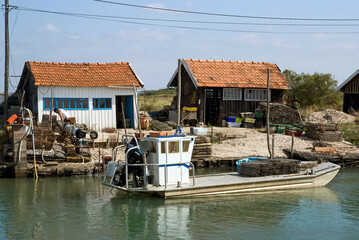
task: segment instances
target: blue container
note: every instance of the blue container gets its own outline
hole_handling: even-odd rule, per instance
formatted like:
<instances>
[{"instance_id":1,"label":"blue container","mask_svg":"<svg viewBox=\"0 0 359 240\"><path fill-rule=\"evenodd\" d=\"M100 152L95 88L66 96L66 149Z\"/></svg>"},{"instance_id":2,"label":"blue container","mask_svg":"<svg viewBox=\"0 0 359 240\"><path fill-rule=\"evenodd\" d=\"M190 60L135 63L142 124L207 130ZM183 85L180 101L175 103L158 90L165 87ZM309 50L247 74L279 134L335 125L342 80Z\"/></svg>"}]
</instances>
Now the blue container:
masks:
<instances>
[{"instance_id":1,"label":"blue container","mask_svg":"<svg viewBox=\"0 0 359 240\"><path fill-rule=\"evenodd\" d=\"M224 119L228 122L234 122L235 123L236 122L236 118L227 117Z\"/></svg>"}]
</instances>

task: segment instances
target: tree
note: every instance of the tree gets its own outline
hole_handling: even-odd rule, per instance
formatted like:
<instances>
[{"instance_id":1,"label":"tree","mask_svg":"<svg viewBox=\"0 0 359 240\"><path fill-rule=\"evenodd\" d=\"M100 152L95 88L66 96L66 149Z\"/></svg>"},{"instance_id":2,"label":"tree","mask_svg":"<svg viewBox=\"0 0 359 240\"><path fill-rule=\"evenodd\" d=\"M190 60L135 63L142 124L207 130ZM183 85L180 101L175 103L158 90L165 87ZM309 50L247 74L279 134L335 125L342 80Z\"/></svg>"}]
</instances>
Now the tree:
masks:
<instances>
[{"instance_id":1,"label":"tree","mask_svg":"<svg viewBox=\"0 0 359 240\"><path fill-rule=\"evenodd\" d=\"M290 70L284 70L283 73L287 79L289 84L289 89L286 94L285 98L287 102L293 104L297 103L302 108L310 107L321 108L337 107L340 103L341 99L341 93L336 91L337 81L333 79L332 75L330 74L314 73L313 75L301 73L300 75Z\"/></svg>"}]
</instances>

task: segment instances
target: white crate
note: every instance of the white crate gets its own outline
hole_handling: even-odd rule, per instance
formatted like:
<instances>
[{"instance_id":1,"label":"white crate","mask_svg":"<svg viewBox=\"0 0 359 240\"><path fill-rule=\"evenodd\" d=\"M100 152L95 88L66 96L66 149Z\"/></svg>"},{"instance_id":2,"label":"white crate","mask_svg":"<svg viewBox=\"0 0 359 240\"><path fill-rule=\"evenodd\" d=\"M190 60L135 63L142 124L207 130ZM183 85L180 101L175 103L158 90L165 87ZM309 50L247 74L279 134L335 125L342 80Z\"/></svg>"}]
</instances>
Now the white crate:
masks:
<instances>
[{"instance_id":1,"label":"white crate","mask_svg":"<svg viewBox=\"0 0 359 240\"><path fill-rule=\"evenodd\" d=\"M191 127L190 130L191 133L195 135L207 135L207 128L199 127Z\"/></svg>"}]
</instances>

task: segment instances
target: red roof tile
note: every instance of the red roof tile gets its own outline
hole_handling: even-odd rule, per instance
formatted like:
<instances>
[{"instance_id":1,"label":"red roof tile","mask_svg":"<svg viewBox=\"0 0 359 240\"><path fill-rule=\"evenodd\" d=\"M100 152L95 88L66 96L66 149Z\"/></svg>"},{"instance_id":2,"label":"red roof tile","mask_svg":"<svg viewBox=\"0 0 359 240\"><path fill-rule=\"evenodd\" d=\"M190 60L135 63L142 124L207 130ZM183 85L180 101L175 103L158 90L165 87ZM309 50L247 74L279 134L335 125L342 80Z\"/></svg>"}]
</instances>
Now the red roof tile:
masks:
<instances>
[{"instance_id":1,"label":"red roof tile","mask_svg":"<svg viewBox=\"0 0 359 240\"><path fill-rule=\"evenodd\" d=\"M270 89L288 89L288 84L286 79L276 64L273 64L265 62L251 62L229 61L203 60L186 59L185 60L197 81L200 87L225 87L248 88L267 88L267 69L270 69Z\"/></svg>"},{"instance_id":2,"label":"red roof tile","mask_svg":"<svg viewBox=\"0 0 359 240\"><path fill-rule=\"evenodd\" d=\"M115 86L132 86L133 81L136 87L143 86L143 84L134 72L128 62L102 63L72 63L28 62L28 65L33 75L35 81L35 85L49 85L60 86L83 87Z\"/></svg>"}]
</instances>

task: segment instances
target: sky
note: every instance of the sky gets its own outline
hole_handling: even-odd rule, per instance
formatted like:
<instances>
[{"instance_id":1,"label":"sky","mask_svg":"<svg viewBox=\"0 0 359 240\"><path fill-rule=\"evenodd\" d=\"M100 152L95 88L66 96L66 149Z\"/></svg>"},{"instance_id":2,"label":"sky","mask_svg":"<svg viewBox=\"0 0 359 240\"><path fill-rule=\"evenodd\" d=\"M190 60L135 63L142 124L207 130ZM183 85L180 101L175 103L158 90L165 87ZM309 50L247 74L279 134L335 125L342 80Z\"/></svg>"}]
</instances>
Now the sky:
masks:
<instances>
[{"instance_id":1,"label":"sky","mask_svg":"<svg viewBox=\"0 0 359 240\"><path fill-rule=\"evenodd\" d=\"M359 1L353 0L336 1L332 0L223 0L219 1L209 0L169 0L165 1L155 0L107 0L108 2L89 0L9 0L10 5L19 7L11 10L9 17L10 43L10 82L9 91L14 92L26 61L64 62L83 63L130 62L144 84L147 91L166 87L177 67L178 59L198 59L266 62L275 63L282 70L289 69L299 73L330 73L339 85L358 69L359 31L359 17L357 13ZM4 92L4 59L5 43L4 34L0 34L0 92ZM86 14L86 18L69 15L39 12L38 9L52 12ZM0 22L0 31L4 33L4 8ZM157 10L153 8L161 8L181 10L181 12ZM151 8L129 6L123 4L132 4ZM194 14L194 12L207 13L212 14Z\"/></svg>"}]
</instances>

